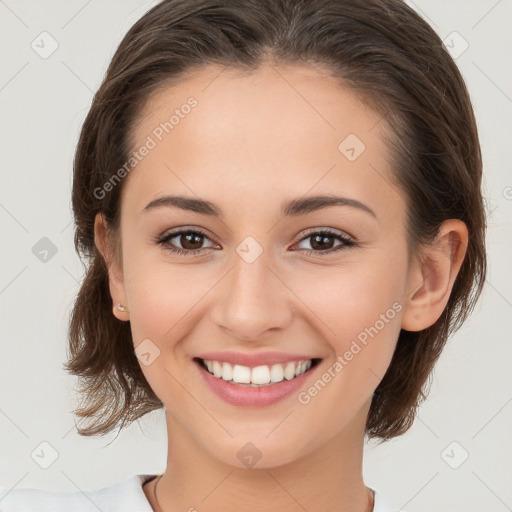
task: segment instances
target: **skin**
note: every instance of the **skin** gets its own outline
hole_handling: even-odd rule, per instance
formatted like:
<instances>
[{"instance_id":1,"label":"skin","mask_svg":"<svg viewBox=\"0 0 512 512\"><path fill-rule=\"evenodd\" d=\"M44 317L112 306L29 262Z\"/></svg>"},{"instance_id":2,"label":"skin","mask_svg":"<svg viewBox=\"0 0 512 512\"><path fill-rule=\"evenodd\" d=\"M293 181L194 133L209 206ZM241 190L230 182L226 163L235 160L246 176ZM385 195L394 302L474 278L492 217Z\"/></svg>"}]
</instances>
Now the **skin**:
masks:
<instances>
[{"instance_id":1,"label":"skin","mask_svg":"<svg viewBox=\"0 0 512 512\"><path fill-rule=\"evenodd\" d=\"M406 209L402 191L390 184L392 171L382 138L385 122L346 89L313 68L264 65L251 74L211 66L152 97L134 125L133 148L139 148L154 129L193 95L199 104L132 170L123 186L121 205L122 262L111 258L102 214L96 216L95 241L108 263L112 301L127 306L127 312L113 311L120 321L130 320L135 348L148 337L161 353L149 366L140 365L150 385L165 406L168 435L168 465L156 489L161 510L237 511L249 508L253 511L372 511L373 497L362 478L363 437L372 394L387 370L401 329L416 331L431 326L442 313L465 254L468 232L463 222L451 219L442 224L437 241L409 266L405 230ZM352 341L398 301L401 309L309 404L300 404L296 394L266 408L240 407L221 401L201 380L191 358L207 350L301 352L323 360L302 389L306 389L348 349ZM294 217L283 217L279 212L283 201L323 193L356 199L372 209L376 215L348 206L333 206ZM172 193L209 200L223 209L223 220L167 206L141 213L150 200ZM187 246L185 237L174 237L167 246L207 248L200 256L174 255L154 239L179 227L203 229L209 236ZM357 246L322 255L311 236L326 227L357 242ZM352 163L338 149L339 143L352 132L367 146ZM264 252L250 265L235 250L248 235L255 239ZM261 452L261 460L248 469L236 454L249 441ZM153 498L154 480L143 488L154 510L160 510ZM343 244L337 237L327 239L326 250Z\"/></svg>"}]
</instances>

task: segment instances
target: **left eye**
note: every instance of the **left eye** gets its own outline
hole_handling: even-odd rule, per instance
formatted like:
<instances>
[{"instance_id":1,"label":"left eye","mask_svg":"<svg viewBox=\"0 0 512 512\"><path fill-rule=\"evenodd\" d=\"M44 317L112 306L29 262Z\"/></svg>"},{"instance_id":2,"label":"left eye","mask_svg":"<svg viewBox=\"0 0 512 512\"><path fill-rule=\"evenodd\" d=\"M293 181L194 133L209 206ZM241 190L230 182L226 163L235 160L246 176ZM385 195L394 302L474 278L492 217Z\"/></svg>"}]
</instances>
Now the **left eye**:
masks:
<instances>
[{"instance_id":1,"label":"left eye","mask_svg":"<svg viewBox=\"0 0 512 512\"><path fill-rule=\"evenodd\" d=\"M353 247L357 244L346 236L339 233L328 230L311 232L306 236L301 239L300 243L310 240L309 245L314 249L304 249L306 254L314 254L323 255L347 248ZM341 243L333 247L332 244L335 239L338 239Z\"/></svg>"}]
</instances>

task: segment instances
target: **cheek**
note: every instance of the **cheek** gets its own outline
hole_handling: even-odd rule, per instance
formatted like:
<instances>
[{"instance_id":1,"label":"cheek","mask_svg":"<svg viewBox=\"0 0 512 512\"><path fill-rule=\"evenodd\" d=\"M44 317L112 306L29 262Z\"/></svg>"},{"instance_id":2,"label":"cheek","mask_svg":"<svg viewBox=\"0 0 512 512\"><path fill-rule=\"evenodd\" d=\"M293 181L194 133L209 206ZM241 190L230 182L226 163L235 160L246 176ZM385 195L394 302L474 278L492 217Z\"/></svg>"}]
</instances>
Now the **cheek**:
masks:
<instances>
[{"instance_id":1,"label":"cheek","mask_svg":"<svg viewBox=\"0 0 512 512\"><path fill-rule=\"evenodd\" d=\"M389 367L400 331L402 306L400 291L401 279L399 274L377 272L358 272L352 268L337 280L329 279L317 281L315 287L304 301L322 318L317 323L331 351L331 355L309 387L302 389L298 395L299 413L307 431L317 431L322 425L322 439L327 439L353 420L369 402L373 392Z\"/></svg>"},{"instance_id":2,"label":"cheek","mask_svg":"<svg viewBox=\"0 0 512 512\"><path fill-rule=\"evenodd\" d=\"M404 296L404 290L406 283L407 255L405 247L385 256L383 251L358 262L354 259L351 263L337 269L318 269L315 274L294 282L294 289L311 311L309 315L310 320L321 333L331 352L330 373L324 376L326 381L338 383L331 386L332 392L353 396L360 394L370 395L384 375L392 358L400 331Z\"/></svg>"},{"instance_id":3,"label":"cheek","mask_svg":"<svg viewBox=\"0 0 512 512\"><path fill-rule=\"evenodd\" d=\"M159 246L143 242L127 230L123 239L124 282L125 288L133 314L130 319L135 346L145 338L158 340L169 339L178 339L175 332L181 329L182 320L187 318L203 295L215 284L216 278L206 265L186 263L182 265L170 263L170 259L166 259L165 251Z\"/></svg>"},{"instance_id":4,"label":"cheek","mask_svg":"<svg viewBox=\"0 0 512 512\"><path fill-rule=\"evenodd\" d=\"M136 267L131 273L127 285L131 308L134 312L130 319L131 328L135 349L139 356L141 369L154 392L164 404L185 404L183 410L187 410L190 415L198 413L194 409L194 404L190 404L190 397L184 390L190 388L188 380L190 359L185 351L187 343L197 328L200 300L214 284L215 279L203 279L189 272L185 272L176 267L172 269L162 265L150 268ZM145 365L141 353L149 353L150 364Z\"/></svg>"},{"instance_id":5,"label":"cheek","mask_svg":"<svg viewBox=\"0 0 512 512\"><path fill-rule=\"evenodd\" d=\"M130 298L130 304L134 313L131 323L135 342L142 337L168 341L180 339L179 333L183 331L189 317L194 316L195 309L201 299L214 285L216 281L216 276L209 275L197 267L196 271L187 271L178 267L168 268L164 265L156 265L151 268L138 268L130 274L126 287L126 291Z\"/></svg>"},{"instance_id":6,"label":"cheek","mask_svg":"<svg viewBox=\"0 0 512 512\"><path fill-rule=\"evenodd\" d=\"M362 263L327 269L318 269L307 274L303 273L299 279L290 277L288 282L310 311L309 316L337 354L343 353L355 338L364 343L365 339L379 335L393 338L392 334L398 332L396 325L400 323L400 312L402 308L403 292L406 277L401 262L384 267L380 262L373 265Z\"/></svg>"}]
</instances>

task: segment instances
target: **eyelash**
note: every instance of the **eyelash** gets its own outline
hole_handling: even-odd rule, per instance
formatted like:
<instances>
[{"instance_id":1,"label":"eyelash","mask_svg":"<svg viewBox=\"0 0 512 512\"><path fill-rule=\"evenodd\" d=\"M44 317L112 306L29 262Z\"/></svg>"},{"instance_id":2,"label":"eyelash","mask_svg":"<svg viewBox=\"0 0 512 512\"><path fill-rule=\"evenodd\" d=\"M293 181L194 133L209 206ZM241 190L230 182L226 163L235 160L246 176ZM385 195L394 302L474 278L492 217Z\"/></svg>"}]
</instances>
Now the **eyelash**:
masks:
<instances>
[{"instance_id":1,"label":"eyelash","mask_svg":"<svg viewBox=\"0 0 512 512\"><path fill-rule=\"evenodd\" d=\"M308 249L301 249L307 255L317 255L324 256L338 251L344 249L350 249L358 246L354 241L343 235L335 231L328 228L316 231L312 231L298 241L297 244L315 235L325 235L336 238L342 242L341 244L333 248L327 250L319 251ZM161 237L157 238L156 242L170 252L178 255L195 256L202 254L210 248L206 248L195 250L183 249L167 246L166 245L170 240L180 235L189 234L195 234L206 238L210 240L207 234L203 231L199 229L189 229L169 233Z\"/></svg>"}]
</instances>

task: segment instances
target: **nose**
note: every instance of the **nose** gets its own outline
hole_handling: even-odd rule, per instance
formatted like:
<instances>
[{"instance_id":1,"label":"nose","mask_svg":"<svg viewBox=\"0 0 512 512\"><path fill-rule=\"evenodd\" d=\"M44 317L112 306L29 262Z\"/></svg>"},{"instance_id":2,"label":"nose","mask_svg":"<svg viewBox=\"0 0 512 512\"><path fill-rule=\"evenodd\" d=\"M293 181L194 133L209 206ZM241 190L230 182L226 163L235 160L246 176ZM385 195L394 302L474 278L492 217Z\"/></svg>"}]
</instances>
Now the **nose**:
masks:
<instances>
[{"instance_id":1,"label":"nose","mask_svg":"<svg viewBox=\"0 0 512 512\"><path fill-rule=\"evenodd\" d=\"M273 335L278 329L283 329L291 322L292 312L290 301L293 295L287 287L278 271L274 269L263 252L255 261L250 263L235 254L232 268L217 288L212 314L212 319L217 325L239 341L255 341L264 339L266 334Z\"/></svg>"}]
</instances>

